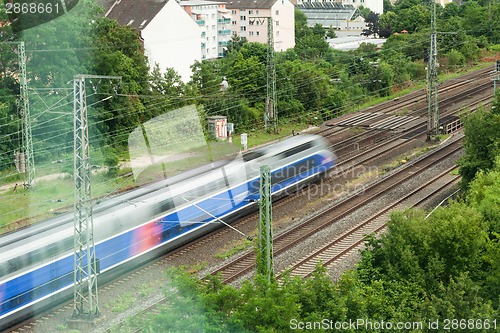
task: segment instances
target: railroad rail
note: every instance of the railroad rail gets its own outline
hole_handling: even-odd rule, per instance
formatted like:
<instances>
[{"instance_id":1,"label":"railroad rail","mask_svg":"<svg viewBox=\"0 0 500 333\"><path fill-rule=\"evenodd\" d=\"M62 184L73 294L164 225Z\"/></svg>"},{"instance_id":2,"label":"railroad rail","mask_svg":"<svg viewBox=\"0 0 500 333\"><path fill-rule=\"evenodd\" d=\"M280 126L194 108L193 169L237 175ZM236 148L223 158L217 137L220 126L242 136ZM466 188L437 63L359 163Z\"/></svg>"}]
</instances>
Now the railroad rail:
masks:
<instances>
[{"instance_id":1,"label":"railroad rail","mask_svg":"<svg viewBox=\"0 0 500 333\"><path fill-rule=\"evenodd\" d=\"M357 192L352 196L343 199L319 214L314 216L291 229L278 235L274 239L274 255L276 256L288 250L292 247L314 234L330 226L337 221L358 209L366 205L382 194L400 185L431 166L462 149L460 140L455 140L437 150L433 151L419 160L405 166L396 172L394 172L371 184L368 188L364 189L364 196L359 196ZM255 263L255 252L252 250L246 252L242 255L210 273L213 275L219 275L224 283L228 283L232 282L253 270Z\"/></svg>"},{"instance_id":2,"label":"railroad rail","mask_svg":"<svg viewBox=\"0 0 500 333\"><path fill-rule=\"evenodd\" d=\"M280 279L285 272L293 276L310 277L320 262L326 267L348 255L362 246L368 234L378 233L385 229L389 216L390 211L417 206L440 191L445 187L458 181L461 176L449 174L458 168L455 166L447 169L410 192L399 198L389 205L335 239L309 254L288 267L285 271L277 274L276 278ZM421 193L427 191L427 193Z\"/></svg>"}]
</instances>

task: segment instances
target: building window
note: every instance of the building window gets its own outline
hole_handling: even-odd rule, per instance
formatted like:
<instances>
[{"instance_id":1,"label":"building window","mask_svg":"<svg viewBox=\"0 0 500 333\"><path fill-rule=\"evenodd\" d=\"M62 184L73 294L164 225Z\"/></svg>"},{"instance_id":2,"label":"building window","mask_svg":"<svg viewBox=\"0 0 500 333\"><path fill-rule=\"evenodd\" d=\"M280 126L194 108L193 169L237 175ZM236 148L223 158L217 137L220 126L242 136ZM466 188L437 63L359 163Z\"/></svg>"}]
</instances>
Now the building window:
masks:
<instances>
[{"instance_id":1,"label":"building window","mask_svg":"<svg viewBox=\"0 0 500 333\"><path fill-rule=\"evenodd\" d=\"M248 14L249 12L249 15L253 14L253 10L249 10Z\"/></svg>"},{"instance_id":2,"label":"building window","mask_svg":"<svg viewBox=\"0 0 500 333\"><path fill-rule=\"evenodd\" d=\"M279 31L276 31L276 37L279 37Z\"/></svg>"},{"instance_id":3,"label":"building window","mask_svg":"<svg viewBox=\"0 0 500 333\"><path fill-rule=\"evenodd\" d=\"M258 15L259 14L259 10L256 10L256 14Z\"/></svg>"},{"instance_id":4,"label":"building window","mask_svg":"<svg viewBox=\"0 0 500 333\"><path fill-rule=\"evenodd\" d=\"M212 39L215 43L216 40L216 36L213 36Z\"/></svg>"},{"instance_id":5,"label":"building window","mask_svg":"<svg viewBox=\"0 0 500 333\"><path fill-rule=\"evenodd\" d=\"M236 14L236 10L232 10L231 12L234 16Z\"/></svg>"},{"instance_id":6,"label":"building window","mask_svg":"<svg viewBox=\"0 0 500 333\"><path fill-rule=\"evenodd\" d=\"M257 30L256 35L259 36L260 34L259 30L258 32Z\"/></svg>"},{"instance_id":7,"label":"building window","mask_svg":"<svg viewBox=\"0 0 500 333\"><path fill-rule=\"evenodd\" d=\"M279 21L276 21L276 26L279 26Z\"/></svg>"},{"instance_id":8,"label":"building window","mask_svg":"<svg viewBox=\"0 0 500 333\"><path fill-rule=\"evenodd\" d=\"M240 29L242 31L246 31L246 26L241 26Z\"/></svg>"},{"instance_id":9,"label":"building window","mask_svg":"<svg viewBox=\"0 0 500 333\"><path fill-rule=\"evenodd\" d=\"M237 23L237 21L232 21L232 25L236 25Z\"/></svg>"},{"instance_id":10,"label":"building window","mask_svg":"<svg viewBox=\"0 0 500 333\"><path fill-rule=\"evenodd\" d=\"M279 10L276 10L275 13L277 15L279 15Z\"/></svg>"},{"instance_id":11,"label":"building window","mask_svg":"<svg viewBox=\"0 0 500 333\"><path fill-rule=\"evenodd\" d=\"M246 16L240 16L240 20L243 21L247 20L246 19Z\"/></svg>"},{"instance_id":12,"label":"building window","mask_svg":"<svg viewBox=\"0 0 500 333\"><path fill-rule=\"evenodd\" d=\"M253 31L249 31L249 36L253 36L254 34L254 32Z\"/></svg>"},{"instance_id":13,"label":"building window","mask_svg":"<svg viewBox=\"0 0 500 333\"><path fill-rule=\"evenodd\" d=\"M212 25L212 30L215 31L215 25Z\"/></svg>"}]
</instances>

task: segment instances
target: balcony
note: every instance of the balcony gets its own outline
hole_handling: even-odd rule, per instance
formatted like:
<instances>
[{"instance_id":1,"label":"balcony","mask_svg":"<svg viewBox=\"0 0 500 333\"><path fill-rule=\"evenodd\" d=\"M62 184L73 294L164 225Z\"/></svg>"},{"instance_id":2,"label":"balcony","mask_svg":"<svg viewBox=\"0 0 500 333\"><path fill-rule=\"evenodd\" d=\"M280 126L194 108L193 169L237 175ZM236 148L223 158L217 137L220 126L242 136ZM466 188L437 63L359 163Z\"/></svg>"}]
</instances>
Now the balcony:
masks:
<instances>
[{"instance_id":1,"label":"balcony","mask_svg":"<svg viewBox=\"0 0 500 333\"><path fill-rule=\"evenodd\" d=\"M219 41L218 44L220 46L224 46L228 45L229 41Z\"/></svg>"},{"instance_id":2,"label":"balcony","mask_svg":"<svg viewBox=\"0 0 500 333\"><path fill-rule=\"evenodd\" d=\"M218 19L218 23L225 24L227 24L231 22L231 19L227 18L223 19Z\"/></svg>"},{"instance_id":3,"label":"balcony","mask_svg":"<svg viewBox=\"0 0 500 333\"><path fill-rule=\"evenodd\" d=\"M196 23L201 26L204 26L205 24L205 20L196 20Z\"/></svg>"},{"instance_id":4,"label":"balcony","mask_svg":"<svg viewBox=\"0 0 500 333\"><path fill-rule=\"evenodd\" d=\"M218 30L218 34L221 35L229 35L231 34L231 30L230 29L227 29L223 30Z\"/></svg>"}]
</instances>

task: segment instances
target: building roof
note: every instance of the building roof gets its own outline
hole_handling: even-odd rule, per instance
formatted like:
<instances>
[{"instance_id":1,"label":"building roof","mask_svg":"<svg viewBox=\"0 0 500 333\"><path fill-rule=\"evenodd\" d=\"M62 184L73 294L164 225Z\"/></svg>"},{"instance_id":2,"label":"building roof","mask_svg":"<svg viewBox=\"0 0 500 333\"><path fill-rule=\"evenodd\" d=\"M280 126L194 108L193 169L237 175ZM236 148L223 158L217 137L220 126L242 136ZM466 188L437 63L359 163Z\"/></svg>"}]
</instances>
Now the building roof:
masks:
<instances>
[{"instance_id":1,"label":"building roof","mask_svg":"<svg viewBox=\"0 0 500 333\"><path fill-rule=\"evenodd\" d=\"M138 30L144 29L166 4L169 0L120 0L116 0L106 12L105 16L117 20L119 24L130 26Z\"/></svg>"},{"instance_id":2,"label":"building roof","mask_svg":"<svg viewBox=\"0 0 500 333\"><path fill-rule=\"evenodd\" d=\"M359 10L355 7L351 5L345 5L341 3L329 2L303 2L302 4L295 6L305 14L309 23L313 22L318 23L322 21L339 20L353 20L360 16Z\"/></svg>"},{"instance_id":3,"label":"building roof","mask_svg":"<svg viewBox=\"0 0 500 333\"><path fill-rule=\"evenodd\" d=\"M225 0L226 4L227 2L226 8L231 9L251 9L255 8L260 9L266 9L270 8L275 4L277 0Z\"/></svg>"},{"instance_id":4,"label":"building roof","mask_svg":"<svg viewBox=\"0 0 500 333\"><path fill-rule=\"evenodd\" d=\"M178 3L182 6L186 5L189 6L195 6L211 4L210 5L226 4L226 2L222 1L218 1L200 0L182 0Z\"/></svg>"},{"instance_id":5,"label":"building roof","mask_svg":"<svg viewBox=\"0 0 500 333\"><path fill-rule=\"evenodd\" d=\"M341 37L329 39L327 41L330 46L338 50L352 50L356 49L363 43L375 44L379 47L387 40L383 39L378 39L361 36L349 36L347 37Z\"/></svg>"}]
</instances>

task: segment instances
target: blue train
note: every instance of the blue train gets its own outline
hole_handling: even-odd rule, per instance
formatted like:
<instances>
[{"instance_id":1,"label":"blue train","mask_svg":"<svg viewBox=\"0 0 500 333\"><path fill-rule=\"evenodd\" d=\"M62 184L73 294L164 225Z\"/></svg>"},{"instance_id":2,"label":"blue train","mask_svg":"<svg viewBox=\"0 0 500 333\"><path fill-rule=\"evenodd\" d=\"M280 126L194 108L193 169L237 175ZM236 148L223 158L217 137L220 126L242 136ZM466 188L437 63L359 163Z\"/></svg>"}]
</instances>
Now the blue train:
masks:
<instances>
[{"instance_id":1,"label":"blue train","mask_svg":"<svg viewBox=\"0 0 500 333\"><path fill-rule=\"evenodd\" d=\"M99 266L99 282L117 276L137 265L188 242L222 225L218 219L228 222L256 207L255 201L259 199L259 170L261 165L270 165L273 197L284 195L305 183L310 182L334 166L336 158L322 137L313 135L298 135L240 156L231 162L224 162L190 171L155 184L107 200L94 206L94 229L95 251ZM51 305L71 297L73 290L73 214L68 214L0 238L0 331L43 310Z\"/></svg>"}]
</instances>

